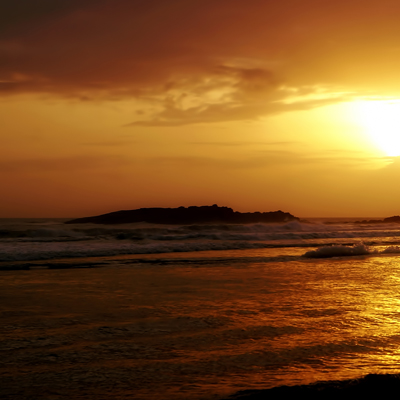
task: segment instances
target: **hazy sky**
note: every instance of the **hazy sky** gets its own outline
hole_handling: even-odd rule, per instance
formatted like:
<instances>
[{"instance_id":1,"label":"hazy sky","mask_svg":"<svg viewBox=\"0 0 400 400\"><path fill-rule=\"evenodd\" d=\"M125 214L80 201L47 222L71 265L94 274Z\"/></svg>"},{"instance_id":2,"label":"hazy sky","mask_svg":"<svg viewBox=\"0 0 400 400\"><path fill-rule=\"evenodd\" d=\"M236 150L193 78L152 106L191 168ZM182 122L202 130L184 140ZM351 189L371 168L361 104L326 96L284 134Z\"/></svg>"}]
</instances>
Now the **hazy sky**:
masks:
<instances>
[{"instance_id":1,"label":"hazy sky","mask_svg":"<svg viewBox=\"0 0 400 400\"><path fill-rule=\"evenodd\" d=\"M387 216L400 214L400 2L395 0L36 0L0 0L0 217L75 217L142 207L168 207L215 204L229 206L239 211L287 211L297 216Z\"/></svg>"}]
</instances>

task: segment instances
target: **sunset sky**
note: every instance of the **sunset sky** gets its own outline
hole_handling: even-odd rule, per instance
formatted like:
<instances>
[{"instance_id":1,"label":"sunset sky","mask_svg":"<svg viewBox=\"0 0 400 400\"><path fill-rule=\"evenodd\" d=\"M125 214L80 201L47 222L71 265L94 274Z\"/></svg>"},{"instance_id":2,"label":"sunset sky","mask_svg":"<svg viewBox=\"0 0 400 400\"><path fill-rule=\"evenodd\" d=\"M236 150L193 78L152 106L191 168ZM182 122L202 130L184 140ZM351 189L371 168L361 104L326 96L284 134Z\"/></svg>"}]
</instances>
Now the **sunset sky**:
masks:
<instances>
[{"instance_id":1,"label":"sunset sky","mask_svg":"<svg viewBox=\"0 0 400 400\"><path fill-rule=\"evenodd\" d=\"M231 207L238 211L274 211L280 209L301 217L324 216L383 217L400 214L400 2L395 0L45 0L0 0L0 217L76 217L143 207L169 207L218 204Z\"/></svg>"}]
</instances>

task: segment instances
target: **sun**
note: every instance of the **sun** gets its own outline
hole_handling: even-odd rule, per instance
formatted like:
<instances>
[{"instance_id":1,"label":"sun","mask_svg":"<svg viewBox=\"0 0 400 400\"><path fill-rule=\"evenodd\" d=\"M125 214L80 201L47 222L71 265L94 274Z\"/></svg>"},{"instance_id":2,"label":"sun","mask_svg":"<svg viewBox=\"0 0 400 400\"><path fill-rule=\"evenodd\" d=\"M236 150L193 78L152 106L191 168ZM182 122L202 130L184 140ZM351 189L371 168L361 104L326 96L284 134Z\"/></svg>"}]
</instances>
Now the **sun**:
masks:
<instances>
[{"instance_id":1,"label":"sun","mask_svg":"<svg viewBox=\"0 0 400 400\"><path fill-rule=\"evenodd\" d=\"M400 100L367 100L356 102L355 108L356 108L357 119L376 146L382 150L386 155L391 157L400 156Z\"/></svg>"}]
</instances>

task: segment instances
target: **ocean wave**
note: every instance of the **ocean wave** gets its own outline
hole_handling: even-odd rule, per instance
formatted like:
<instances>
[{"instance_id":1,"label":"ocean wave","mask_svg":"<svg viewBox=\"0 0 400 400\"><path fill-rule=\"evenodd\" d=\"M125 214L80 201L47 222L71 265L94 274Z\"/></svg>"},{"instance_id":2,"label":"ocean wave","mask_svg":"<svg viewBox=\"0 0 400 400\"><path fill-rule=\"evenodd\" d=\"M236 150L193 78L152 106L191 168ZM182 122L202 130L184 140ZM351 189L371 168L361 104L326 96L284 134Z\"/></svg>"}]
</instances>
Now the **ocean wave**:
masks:
<instances>
[{"instance_id":1,"label":"ocean wave","mask_svg":"<svg viewBox=\"0 0 400 400\"><path fill-rule=\"evenodd\" d=\"M301 248L308 247L315 247L315 243L296 244L288 245L283 244L275 246L268 243L247 241L197 241L141 242L101 240L97 241L53 242L32 243L28 242L22 243L0 243L0 262L30 261L60 259L95 257L109 257L125 255L137 255L211 251L254 250L262 250L246 256L250 259L256 258L263 254L259 262L277 260L281 257L289 256L297 259L304 258L321 258L344 257L371 255L400 254L400 246L393 245L379 250L364 243L354 245L332 244L322 246L301 255ZM266 254L263 249L269 250Z\"/></svg>"},{"instance_id":2,"label":"ocean wave","mask_svg":"<svg viewBox=\"0 0 400 400\"><path fill-rule=\"evenodd\" d=\"M362 228L358 225L349 224L329 225L318 223L313 224L295 221L282 224L227 224L205 225L165 226L146 224L130 224L126 227L114 226L95 226L79 227L61 224L52 226L37 226L33 228L31 224L27 224L25 228L20 225L3 227L0 231L0 241L39 242L78 241L105 239L103 240L123 240L140 241L144 240L163 241L207 240L218 241L274 241L287 240L298 241L314 239L338 239L369 238L374 237L379 238L400 236L398 225L391 227L387 224L382 228L377 226Z\"/></svg>"},{"instance_id":3,"label":"ocean wave","mask_svg":"<svg viewBox=\"0 0 400 400\"><path fill-rule=\"evenodd\" d=\"M39 243L34 245L30 243L24 243L4 245L0 246L0 261L22 261L43 260L67 258L100 257L133 254L151 254L204 251L223 250L260 249L268 247L265 243L255 242L188 242L154 243L136 244L128 241L124 242L99 241L97 242L67 242Z\"/></svg>"},{"instance_id":4,"label":"ocean wave","mask_svg":"<svg viewBox=\"0 0 400 400\"><path fill-rule=\"evenodd\" d=\"M376 254L393 254L400 253L400 246L390 246L382 250L373 249L365 244L361 243L356 245L350 246L340 245L336 245L324 246L317 249L306 252L302 257L311 258L322 258L341 257L356 256Z\"/></svg>"}]
</instances>

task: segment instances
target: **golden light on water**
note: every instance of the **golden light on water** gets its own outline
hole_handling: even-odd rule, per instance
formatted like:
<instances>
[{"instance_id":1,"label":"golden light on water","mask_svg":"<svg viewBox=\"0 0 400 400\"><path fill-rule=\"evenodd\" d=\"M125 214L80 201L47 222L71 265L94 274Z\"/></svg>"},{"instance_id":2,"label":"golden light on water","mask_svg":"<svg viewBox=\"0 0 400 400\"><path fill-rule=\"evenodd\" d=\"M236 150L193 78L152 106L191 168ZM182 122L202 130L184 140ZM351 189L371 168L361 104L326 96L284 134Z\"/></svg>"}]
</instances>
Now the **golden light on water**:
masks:
<instances>
[{"instance_id":1,"label":"golden light on water","mask_svg":"<svg viewBox=\"0 0 400 400\"><path fill-rule=\"evenodd\" d=\"M366 132L371 138L378 148L382 150L388 156L400 156L400 100L373 100L371 101L360 101L356 103L356 114L360 124L364 127Z\"/></svg>"}]
</instances>

